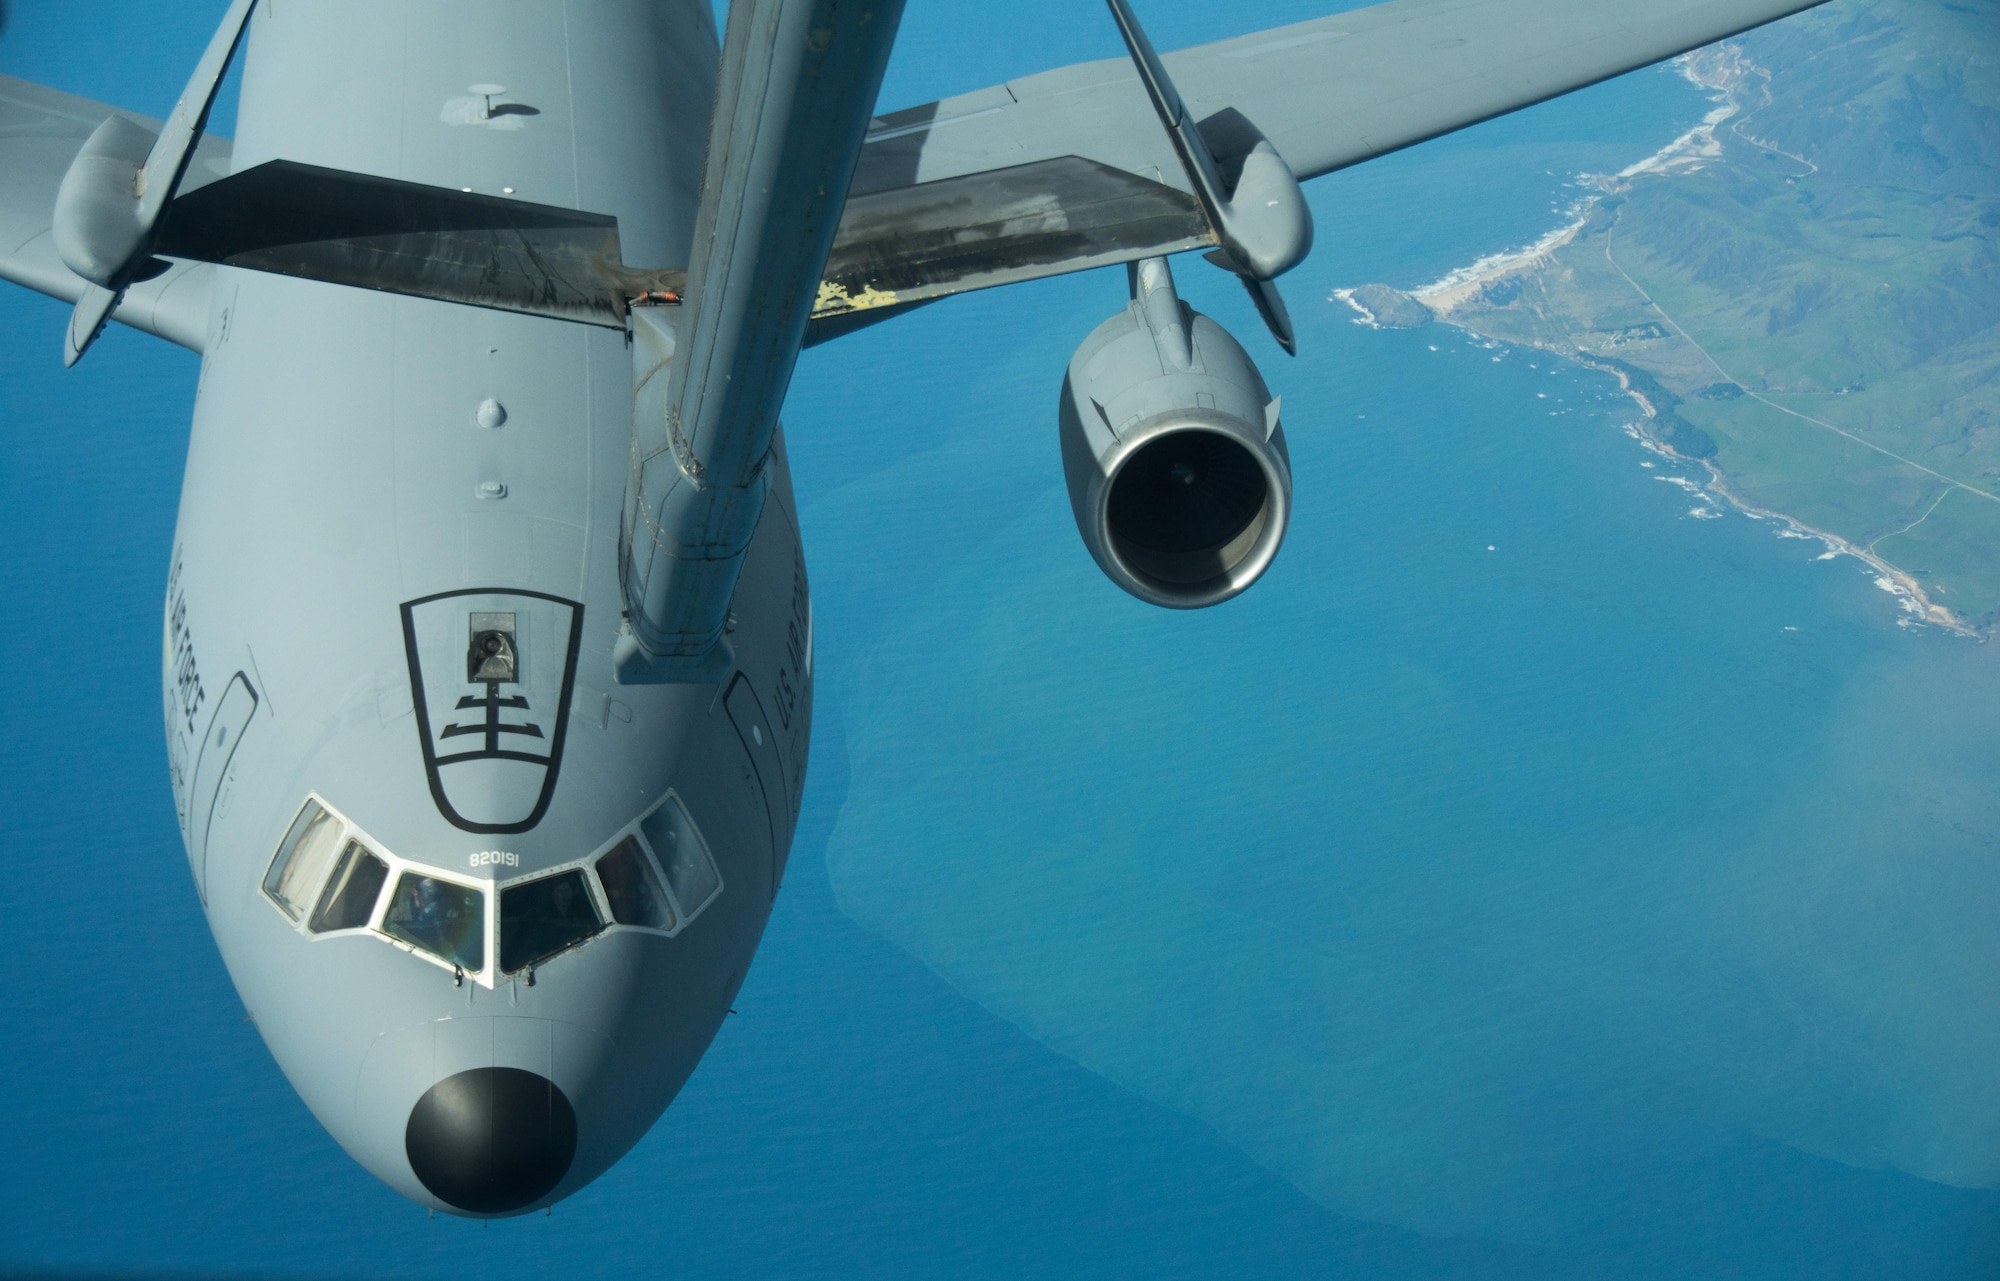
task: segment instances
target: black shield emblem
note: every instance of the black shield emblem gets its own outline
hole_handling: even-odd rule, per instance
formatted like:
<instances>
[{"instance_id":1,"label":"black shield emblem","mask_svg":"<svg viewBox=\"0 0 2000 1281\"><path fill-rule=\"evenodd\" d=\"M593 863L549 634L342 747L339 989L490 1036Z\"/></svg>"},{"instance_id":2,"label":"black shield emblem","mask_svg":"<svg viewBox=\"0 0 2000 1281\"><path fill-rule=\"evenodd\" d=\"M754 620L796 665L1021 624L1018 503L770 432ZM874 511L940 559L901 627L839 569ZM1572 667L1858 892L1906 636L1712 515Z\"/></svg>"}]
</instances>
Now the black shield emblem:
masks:
<instances>
[{"instance_id":1,"label":"black shield emblem","mask_svg":"<svg viewBox=\"0 0 2000 1281\"><path fill-rule=\"evenodd\" d=\"M462 830L481 833L516 833L533 829L546 813L557 783L582 635L583 605L555 596L518 590L475 589L435 595L403 603L401 611L415 718L431 793L443 817Z\"/></svg>"}]
</instances>

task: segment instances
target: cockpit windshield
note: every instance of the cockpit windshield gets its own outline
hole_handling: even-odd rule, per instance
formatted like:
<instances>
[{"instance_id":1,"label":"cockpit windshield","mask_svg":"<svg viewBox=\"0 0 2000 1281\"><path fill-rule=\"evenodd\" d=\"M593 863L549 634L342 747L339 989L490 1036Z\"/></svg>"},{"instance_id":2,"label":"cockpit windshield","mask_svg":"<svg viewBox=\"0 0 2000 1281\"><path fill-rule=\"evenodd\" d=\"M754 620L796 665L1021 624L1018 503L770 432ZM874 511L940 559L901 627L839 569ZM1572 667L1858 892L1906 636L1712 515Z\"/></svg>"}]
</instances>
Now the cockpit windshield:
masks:
<instances>
[{"instance_id":1,"label":"cockpit windshield","mask_svg":"<svg viewBox=\"0 0 2000 1281\"><path fill-rule=\"evenodd\" d=\"M670 793L665 802L641 822L642 831L663 865L669 887L685 918L693 918L721 888L720 876L705 842L677 797Z\"/></svg>"},{"instance_id":2,"label":"cockpit windshield","mask_svg":"<svg viewBox=\"0 0 2000 1281\"><path fill-rule=\"evenodd\" d=\"M315 933L361 928L367 926L388 871L386 864L357 841L348 841L309 922L309 929Z\"/></svg>"},{"instance_id":3,"label":"cockpit windshield","mask_svg":"<svg viewBox=\"0 0 2000 1281\"><path fill-rule=\"evenodd\" d=\"M671 932L675 922L673 910L652 862L640 846L636 837L628 836L596 862L597 873L614 921L621 925L637 926Z\"/></svg>"},{"instance_id":4,"label":"cockpit windshield","mask_svg":"<svg viewBox=\"0 0 2000 1281\"><path fill-rule=\"evenodd\" d=\"M583 870L573 870L510 887L501 892L500 931L501 971L509 972L535 964L599 932L604 924L592 902Z\"/></svg>"},{"instance_id":5,"label":"cockpit windshield","mask_svg":"<svg viewBox=\"0 0 2000 1281\"><path fill-rule=\"evenodd\" d=\"M264 895L303 935L314 936L370 931L490 987L502 976L528 970L609 930L632 928L675 937L723 891L720 869L682 800L672 792L612 840L609 849L556 870L539 870L512 884L461 881L454 873L393 854L317 794L307 797L261 879ZM486 851L471 855L471 866L518 866L521 858L512 852ZM496 965L485 964L489 932L497 948Z\"/></svg>"},{"instance_id":6,"label":"cockpit windshield","mask_svg":"<svg viewBox=\"0 0 2000 1281\"><path fill-rule=\"evenodd\" d=\"M482 892L445 880L408 871L401 876L380 926L384 933L438 957L466 971L477 972L483 968L484 934L484 901Z\"/></svg>"},{"instance_id":7,"label":"cockpit windshield","mask_svg":"<svg viewBox=\"0 0 2000 1281\"><path fill-rule=\"evenodd\" d=\"M308 801L290 829L264 880L264 889L271 899L295 921L303 915L312 901L339 846L343 824L316 802Z\"/></svg>"}]
</instances>

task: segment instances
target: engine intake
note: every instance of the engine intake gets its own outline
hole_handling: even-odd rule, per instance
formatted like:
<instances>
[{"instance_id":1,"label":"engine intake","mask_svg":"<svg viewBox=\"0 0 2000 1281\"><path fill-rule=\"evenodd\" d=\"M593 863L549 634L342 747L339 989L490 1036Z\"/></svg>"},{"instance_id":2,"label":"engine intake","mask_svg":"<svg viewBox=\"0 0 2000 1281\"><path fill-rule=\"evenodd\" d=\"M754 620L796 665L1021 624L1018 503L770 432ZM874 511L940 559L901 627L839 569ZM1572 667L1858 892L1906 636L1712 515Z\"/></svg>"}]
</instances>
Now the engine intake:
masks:
<instances>
[{"instance_id":1,"label":"engine intake","mask_svg":"<svg viewBox=\"0 0 2000 1281\"><path fill-rule=\"evenodd\" d=\"M1171 608L1203 608L1232 598L1256 581L1274 559L1287 527L1291 495L1290 464L1279 420L1279 407L1247 353L1224 328L1179 301L1163 259L1150 259L1133 271L1133 303L1093 331L1071 359L1059 407L1061 443L1072 508L1084 543L1106 576L1137 598Z\"/></svg>"}]
</instances>

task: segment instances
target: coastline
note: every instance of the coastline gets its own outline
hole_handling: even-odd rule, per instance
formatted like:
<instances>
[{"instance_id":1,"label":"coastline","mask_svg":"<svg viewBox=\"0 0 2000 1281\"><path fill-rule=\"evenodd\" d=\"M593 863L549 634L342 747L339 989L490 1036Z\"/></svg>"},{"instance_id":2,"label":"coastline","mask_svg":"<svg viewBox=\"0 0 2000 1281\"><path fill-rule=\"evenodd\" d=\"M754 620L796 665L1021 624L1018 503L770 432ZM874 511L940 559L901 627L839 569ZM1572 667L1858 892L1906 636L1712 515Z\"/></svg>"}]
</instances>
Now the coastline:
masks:
<instances>
[{"instance_id":1,"label":"coastline","mask_svg":"<svg viewBox=\"0 0 2000 1281\"><path fill-rule=\"evenodd\" d=\"M1673 62L1678 71L1693 84L1714 94L1716 103L1702 121L1649 156L1612 175L1582 175L1582 181L1598 189L1572 203L1564 223L1527 246L1488 255L1433 282L1409 291L1409 295L1429 308L1437 318L1448 320L1452 312L1480 295L1490 284L1540 266L1557 250L1572 242L1584 229L1604 196L1620 194L1637 178L1692 170L1721 157L1721 146L1714 135L1717 128L1742 111L1736 91L1753 72L1738 48L1726 46L1685 55Z\"/></svg>"},{"instance_id":2,"label":"coastline","mask_svg":"<svg viewBox=\"0 0 2000 1281\"><path fill-rule=\"evenodd\" d=\"M1816 540L1828 549L1819 560L1850 556L1876 571L1875 586L1895 597L1905 617L1898 620L1899 626L1929 625L1983 642L1987 637L1957 614L1933 601L1913 575L1837 534L1813 527L1786 513L1757 506L1732 490L1727 475L1709 459L1692 458L1673 449L1647 426L1658 418L1655 410L1622 369L1594 361L1580 353L1532 343L1533 347L1617 378L1622 392L1639 406L1642 418L1628 425L1626 431L1646 449L1679 466L1701 467L1709 478L1698 490L1714 496L1748 518L1780 524L1779 536Z\"/></svg>"},{"instance_id":3,"label":"coastline","mask_svg":"<svg viewBox=\"0 0 2000 1281\"><path fill-rule=\"evenodd\" d=\"M1929 625L1983 642L1987 634L1932 598L1915 576L1864 547L1784 513L1757 506L1732 489L1728 475L1710 459L1691 457L1672 448L1652 426L1658 419L1657 409L1620 367L1596 360L1586 348L1500 338L1482 331L1460 313L1497 283L1541 267L1584 232L1604 197L1623 193L1636 178L1694 171L1723 155L1715 130L1744 111L1743 90L1764 73L1730 45L1682 56L1673 63L1682 76L1713 94L1716 105L1699 123L1656 152L1613 175L1584 175L1582 181L1598 189L1572 203L1563 223L1530 244L1486 256L1406 293L1434 319L1481 339L1538 350L1616 378L1622 392L1637 405L1641 418L1625 428L1644 448L1677 465L1703 468L1709 480L1697 489L1755 520L1777 522L1780 536L1817 540L1828 549L1819 559L1851 556L1874 571L1876 586L1896 597L1903 614L1899 626ZM1353 322L1372 328L1391 328L1354 295L1361 286L1333 290L1330 297L1359 313Z\"/></svg>"}]
</instances>

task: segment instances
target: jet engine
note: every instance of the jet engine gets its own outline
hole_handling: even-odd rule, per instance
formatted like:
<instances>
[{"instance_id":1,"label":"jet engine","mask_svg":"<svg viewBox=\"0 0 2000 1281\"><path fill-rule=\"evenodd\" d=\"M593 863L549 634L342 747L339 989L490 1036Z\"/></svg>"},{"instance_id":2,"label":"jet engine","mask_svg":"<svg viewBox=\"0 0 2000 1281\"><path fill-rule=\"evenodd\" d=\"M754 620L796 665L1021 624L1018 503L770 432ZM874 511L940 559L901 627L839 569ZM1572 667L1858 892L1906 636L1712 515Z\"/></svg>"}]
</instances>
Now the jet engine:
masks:
<instances>
[{"instance_id":1,"label":"jet engine","mask_svg":"<svg viewBox=\"0 0 2000 1281\"><path fill-rule=\"evenodd\" d=\"M1086 548L1111 580L1142 601L1173 608L1203 608L1232 598L1257 580L1275 557L1287 526L1291 496L1290 464L1275 400L1248 354L1223 327L1179 301L1165 259L1154 258L1132 269L1132 302L1086 337L1069 364L1059 407L1061 447L1073 512Z\"/></svg>"}]
</instances>

